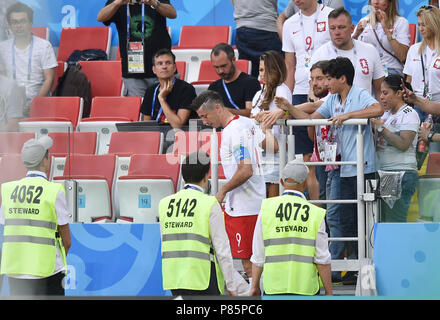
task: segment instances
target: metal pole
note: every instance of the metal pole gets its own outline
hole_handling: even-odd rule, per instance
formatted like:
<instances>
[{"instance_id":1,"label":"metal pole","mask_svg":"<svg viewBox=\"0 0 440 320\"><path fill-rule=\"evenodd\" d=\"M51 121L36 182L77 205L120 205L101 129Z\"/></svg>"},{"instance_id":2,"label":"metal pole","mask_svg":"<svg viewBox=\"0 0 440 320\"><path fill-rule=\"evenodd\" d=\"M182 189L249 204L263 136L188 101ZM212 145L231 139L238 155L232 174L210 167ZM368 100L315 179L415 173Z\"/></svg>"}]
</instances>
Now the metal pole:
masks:
<instances>
[{"instance_id":1,"label":"metal pole","mask_svg":"<svg viewBox=\"0 0 440 320\"><path fill-rule=\"evenodd\" d=\"M281 173L284 168L286 164L286 135L284 130L285 126L283 124L282 127L281 133L279 137L279 143L278 141L279 149L279 175L281 178ZM279 192L281 195L284 190L284 189L280 183L279 185Z\"/></svg>"},{"instance_id":2,"label":"metal pole","mask_svg":"<svg viewBox=\"0 0 440 320\"><path fill-rule=\"evenodd\" d=\"M213 195L216 195L218 191L218 168L219 164L218 159L219 155L218 154L218 136L215 128L213 128L213 131L211 135L211 167L211 191Z\"/></svg>"},{"instance_id":3,"label":"metal pole","mask_svg":"<svg viewBox=\"0 0 440 320\"><path fill-rule=\"evenodd\" d=\"M288 160L289 162L294 160L295 158L295 137L293 133L293 127L291 126L289 127L288 144Z\"/></svg>"},{"instance_id":4,"label":"metal pole","mask_svg":"<svg viewBox=\"0 0 440 320\"><path fill-rule=\"evenodd\" d=\"M365 192L364 169L364 152L363 154L364 146L364 141L362 131L362 126L358 124L358 131L356 139L357 163L357 196L358 204L357 202L358 233L358 239L359 237L358 246L358 259L365 258L365 210L364 204L362 200L362 196Z\"/></svg>"}]
</instances>

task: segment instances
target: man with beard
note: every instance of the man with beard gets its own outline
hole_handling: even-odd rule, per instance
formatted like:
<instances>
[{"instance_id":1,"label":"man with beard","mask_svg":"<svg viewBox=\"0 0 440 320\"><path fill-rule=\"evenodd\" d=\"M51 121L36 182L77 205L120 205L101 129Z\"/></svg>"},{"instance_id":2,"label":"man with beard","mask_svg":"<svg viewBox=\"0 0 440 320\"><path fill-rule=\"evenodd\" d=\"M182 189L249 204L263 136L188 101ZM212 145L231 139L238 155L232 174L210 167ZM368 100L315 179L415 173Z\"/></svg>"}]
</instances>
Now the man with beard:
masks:
<instances>
[{"instance_id":1,"label":"man with beard","mask_svg":"<svg viewBox=\"0 0 440 320\"><path fill-rule=\"evenodd\" d=\"M233 48L229 45L224 43L219 43L211 50L211 62L214 68L221 79L214 82L209 85L208 90L217 91L222 97L225 105L233 115L237 114L248 117L250 116L252 107L252 100L256 92L262 89L257 79L239 70L235 64L235 57Z\"/></svg>"}]
</instances>

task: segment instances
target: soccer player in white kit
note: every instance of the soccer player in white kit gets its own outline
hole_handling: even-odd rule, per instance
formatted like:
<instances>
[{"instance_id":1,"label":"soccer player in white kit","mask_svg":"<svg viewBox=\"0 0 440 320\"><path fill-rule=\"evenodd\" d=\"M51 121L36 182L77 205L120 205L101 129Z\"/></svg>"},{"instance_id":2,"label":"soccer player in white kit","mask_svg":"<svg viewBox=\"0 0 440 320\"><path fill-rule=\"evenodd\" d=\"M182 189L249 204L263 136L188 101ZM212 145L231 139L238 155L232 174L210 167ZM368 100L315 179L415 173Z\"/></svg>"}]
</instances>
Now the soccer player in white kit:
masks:
<instances>
[{"instance_id":1,"label":"soccer player in white kit","mask_svg":"<svg viewBox=\"0 0 440 320\"><path fill-rule=\"evenodd\" d=\"M260 210L261 202L266 196L266 190L263 172L261 164L261 147L269 152L278 152L278 144L272 133L271 127L259 127L254 120L246 117L232 114L224 105L222 97L215 91L208 90L201 93L192 103L192 109L196 112L204 124L216 128L223 127L220 148L221 162L227 181L217 192L216 197L221 204L226 197L225 214L225 225L231 247L232 257L241 259L245 273L251 278L252 265L250 259L252 252L252 246L253 234L257 217Z\"/></svg>"}]
</instances>

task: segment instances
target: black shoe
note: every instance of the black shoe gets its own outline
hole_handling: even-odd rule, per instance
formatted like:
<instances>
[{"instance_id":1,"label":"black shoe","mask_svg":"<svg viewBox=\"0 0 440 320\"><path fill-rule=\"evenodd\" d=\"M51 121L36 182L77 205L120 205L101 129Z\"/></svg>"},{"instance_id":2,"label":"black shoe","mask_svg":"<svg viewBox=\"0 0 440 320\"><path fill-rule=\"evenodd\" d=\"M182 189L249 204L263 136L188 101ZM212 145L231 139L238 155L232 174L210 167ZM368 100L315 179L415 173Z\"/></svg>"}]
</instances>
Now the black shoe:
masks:
<instances>
[{"instance_id":1,"label":"black shoe","mask_svg":"<svg viewBox=\"0 0 440 320\"><path fill-rule=\"evenodd\" d=\"M348 271L343 275L341 279L344 286L345 285L356 285L358 276L358 272L352 271Z\"/></svg>"}]
</instances>

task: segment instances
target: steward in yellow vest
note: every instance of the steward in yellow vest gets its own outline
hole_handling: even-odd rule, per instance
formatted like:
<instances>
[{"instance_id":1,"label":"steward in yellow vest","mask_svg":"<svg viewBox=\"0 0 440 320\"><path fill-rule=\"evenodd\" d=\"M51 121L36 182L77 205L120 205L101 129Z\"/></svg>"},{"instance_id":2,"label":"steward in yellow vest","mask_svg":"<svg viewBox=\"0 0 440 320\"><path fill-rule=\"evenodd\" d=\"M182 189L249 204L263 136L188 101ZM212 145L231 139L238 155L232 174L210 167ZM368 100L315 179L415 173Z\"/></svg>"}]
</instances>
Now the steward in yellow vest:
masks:
<instances>
[{"instance_id":1,"label":"steward in yellow vest","mask_svg":"<svg viewBox=\"0 0 440 320\"><path fill-rule=\"evenodd\" d=\"M63 184L49 182L46 177L49 167L48 149L52 146L53 142L49 136L44 136L38 140L32 139L24 143L21 155L22 161L29 170L26 177L17 181L8 182L1 185L2 205L0 212L0 221L5 224L1 261L0 273L8 275L11 295L64 295L64 289L62 283L66 270L66 255L70 247L71 241L69 227L70 214L66 205Z\"/></svg>"},{"instance_id":2,"label":"steward in yellow vest","mask_svg":"<svg viewBox=\"0 0 440 320\"><path fill-rule=\"evenodd\" d=\"M223 294L226 281L226 287L229 295L237 295L232 258L224 223L223 212L216 198L203 193L208 184L210 164L208 154L201 152L195 152L186 157L182 165L182 176L186 184L183 189L173 195L163 198L159 204L159 215L162 238L162 266L163 286L164 290L171 290L173 295L216 295Z\"/></svg>"},{"instance_id":3,"label":"steward in yellow vest","mask_svg":"<svg viewBox=\"0 0 440 320\"><path fill-rule=\"evenodd\" d=\"M253 275L250 295L261 295L260 280L264 268L263 285L265 294L287 294L310 295L318 294L320 289L319 276L321 276L326 295L332 295L330 255L324 219L326 211L308 202L303 195L306 178L308 174L308 166L296 161L290 161L282 171L280 182L285 189L284 193L280 196L266 199L262 201L261 211L256 224L253 242L253 254L251 258Z\"/></svg>"}]
</instances>

